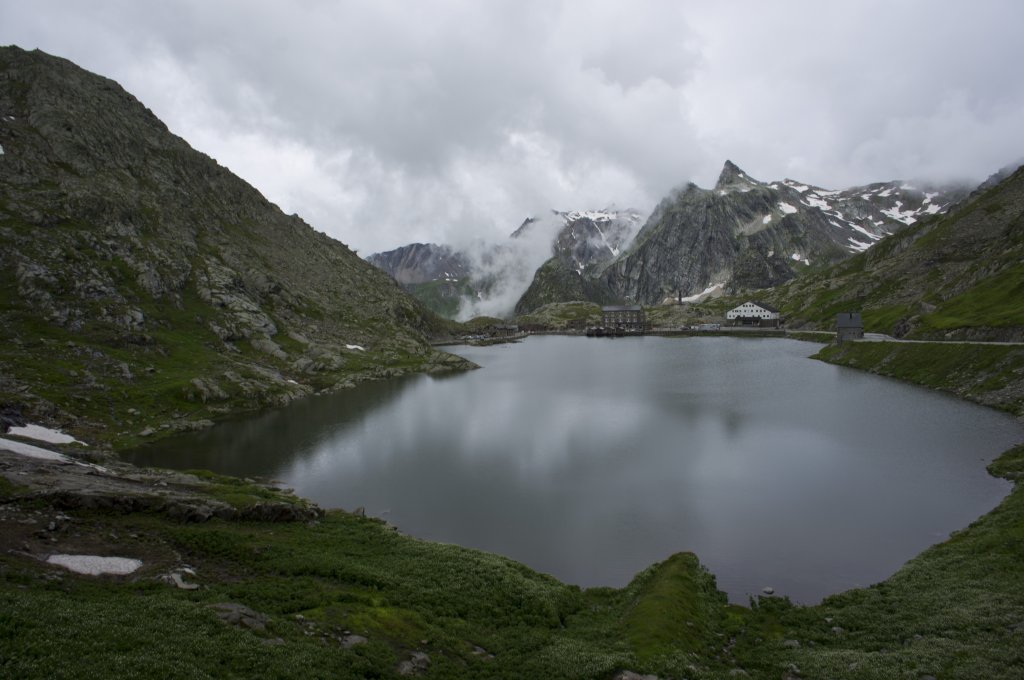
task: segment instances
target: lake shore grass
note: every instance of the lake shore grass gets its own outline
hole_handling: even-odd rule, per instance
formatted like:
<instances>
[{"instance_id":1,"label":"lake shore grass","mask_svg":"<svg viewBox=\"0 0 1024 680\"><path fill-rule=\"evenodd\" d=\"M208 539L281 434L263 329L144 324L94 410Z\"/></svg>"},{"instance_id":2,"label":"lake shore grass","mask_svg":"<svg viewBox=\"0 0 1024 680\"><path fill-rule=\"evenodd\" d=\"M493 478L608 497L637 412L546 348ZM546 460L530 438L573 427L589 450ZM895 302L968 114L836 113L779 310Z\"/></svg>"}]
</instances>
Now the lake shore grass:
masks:
<instances>
[{"instance_id":1,"label":"lake shore grass","mask_svg":"<svg viewBox=\"0 0 1024 680\"><path fill-rule=\"evenodd\" d=\"M58 509L13 478L0 486L0 676L26 678L175 677L396 677L422 652L430 661L415 671L435 678L610 678L623 669L675 678L1020 678L1024 652L1024 444L1004 453L988 469L1015 482L1015 488L994 511L908 562L896 575L877 585L834 595L816 606L794 606L786 598L761 596L748 607L730 606L696 555L681 553L643 571L625 588L578 589L495 554L409 538L380 520L334 509L315 522L227 521L184 523L163 513ZM925 346L854 343L840 356L908 375L926 375L927 358L916 354ZM78 576L43 561L56 552L132 557L145 566L132 576ZM221 603L244 605L263 617L259 626L226 625L212 606ZM230 479L210 475L211 498L246 504ZM1005 365L1006 357L982 352L967 368L976 371ZM167 584L173 572L198 588L187 591Z\"/></svg>"}]
</instances>

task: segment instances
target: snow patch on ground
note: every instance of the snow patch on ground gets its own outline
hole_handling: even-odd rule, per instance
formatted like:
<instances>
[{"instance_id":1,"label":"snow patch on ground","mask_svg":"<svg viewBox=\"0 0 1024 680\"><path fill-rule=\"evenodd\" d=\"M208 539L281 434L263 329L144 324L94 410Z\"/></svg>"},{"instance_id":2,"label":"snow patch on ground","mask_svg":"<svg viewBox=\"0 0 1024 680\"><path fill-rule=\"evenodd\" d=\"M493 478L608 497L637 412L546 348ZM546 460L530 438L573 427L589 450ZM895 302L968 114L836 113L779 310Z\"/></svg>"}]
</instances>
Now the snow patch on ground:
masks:
<instances>
[{"instance_id":1,"label":"snow patch on ground","mask_svg":"<svg viewBox=\"0 0 1024 680\"><path fill-rule=\"evenodd\" d=\"M855 230L874 241L880 240L882 237L871 232L858 225L850 223L850 226Z\"/></svg>"},{"instance_id":2,"label":"snow patch on ground","mask_svg":"<svg viewBox=\"0 0 1024 680\"><path fill-rule=\"evenodd\" d=\"M42 460L50 460L64 462L71 462L68 457L56 452L31 445L0 438L0 449L4 449L19 455Z\"/></svg>"},{"instance_id":3,"label":"snow patch on ground","mask_svg":"<svg viewBox=\"0 0 1024 680\"><path fill-rule=\"evenodd\" d=\"M4 155L4 153L5 153L3 148L1 144L0 147L0 155Z\"/></svg>"},{"instance_id":4,"label":"snow patch on ground","mask_svg":"<svg viewBox=\"0 0 1024 680\"><path fill-rule=\"evenodd\" d=\"M858 241L852 237L848 239L851 245L850 246L851 250L859 252L867 251L870 247L874 244Z\"/></svg>"},{"instance_id":5,"label":"snow patch on ground","mask_svg":"<svg viewBox=\"0 0 1024 680\"><path fill-rule=\"evenodd\" d=\"M8 434L19 436L55 444L62 444L77 443L85 445L85 443L78 440L71 436L60 431L33 424L29 424L22 427L12 427L8 429Z\"/></svg>"},{"instance_id":6,"label":"snow patch on ground","mask_svg":"<svg viewBox=\"0 0 1024 680\"><path fill-rule=\"evenodd\" d=\"M892 195L892 189L886 189L883 191L877 193L878 197L882 197L883 198L888 197Z\"/></svg>"},{"instance_id":7,"label":"snow patch on ground","mask_svg":"<svg viewBox=\"0 0 1024 680\"><path fill-rule=\"evenodd\" d=\"M365 351L365 349L363 346L352 344L346 344L345 347L350 350L354 350Z\"/></svg>"},{"instance_id":8,"label":"snow patch on ground","mask_svg":"<svg viewBox=\"0 0 1024 680\"><path fill-rule=\"evenodd\" d=\"M566 222L571 222L582 218L586 218L596 222L599 221L612 221L616 216L616 214L604 211L571 211L565 215Z\"/></svg>"},{"instance_id":9,"label":"snow patch on ground","mask_svg":"<svg viewBox=\"0 0 1024 680\"><path fill-rule=\"evenodd\" d=\"M909 225L917 221L913 210L908 210L902 211L902 202L898 200L893 208L881 210L881 212L891 218Z\"/></svg>"},{"instance_id":10,"label":"snow patch on ground","mask_svg":"<svg viewBox=\"0 0 1024 680\"><path fill-rule=\"evenodd\" d=\"M143 563L136 559L120 557L109 557L85 555L53 554L47 559L47 563L57 565L79 574L94 575L110 574L119 575L125 575L133 573L141 567Z\"/></svg>"},{"instance_id":11,"label":"snow patch on ground","mask_svg":"<svg viewBox=\"0 0 1024 680\"><path fill-rule=\"evenodd\" d=\"M941 211L942 207L939 205L934 203L930 203L924 211L928 214L935 214Z\"/></svg>"},{"instance_id":12,"label":"snow patch on ground","mask_svg":"<svg viewBox=\"0 0 1024 680\"><path fill-rule=\"evenodd\" d=\"M803 185L790 181L786 181L786 185L800 193L802 193L809 190L811 188L807 185Z\"/></svg>"},{"instance_id":13,"label":"snow patch on ground","mask_svg":"<svg viewBox=\"0 0 1024 680\"><path fill-rule=\"evenodd\" d=\"M693 295L680 298L682 302L697 302L708 296L714 292L721 289L724 284L713 284L700 293Z\"/></svg>"},{"instance_id":14,"label":"snow patch on ground","mask_svg":"<svg viewBox=\"0 0 1024 680\"><path fill-rule=\"evenodd\" d=\"M810 194L805 198L804 203L813 208L817 208L823 210L832 210L831 205L814 194Z\"/></svg>"},{"instance_id":15,"label":"snow patch on ground","mask_svg":"<svg viewBox=\"0 0 1024 680\"><path fill-rule=\"evenodd\" d=\"M772 217L771 215L767 215L763 217L762 222L764 224L768 224L772 221Z\"/></svg>"},{"instance_id":16,"label":"snow patch on ground","mask_svg":"<svg viewBox=\"0 0 1024 680\"><path fill-rule=\"evenodd\" d=\"M798 212L797 208L787 203L783 202L779 202L778 206L781 211L786 214L794 214Z\"/></svg>"}]
</instances>

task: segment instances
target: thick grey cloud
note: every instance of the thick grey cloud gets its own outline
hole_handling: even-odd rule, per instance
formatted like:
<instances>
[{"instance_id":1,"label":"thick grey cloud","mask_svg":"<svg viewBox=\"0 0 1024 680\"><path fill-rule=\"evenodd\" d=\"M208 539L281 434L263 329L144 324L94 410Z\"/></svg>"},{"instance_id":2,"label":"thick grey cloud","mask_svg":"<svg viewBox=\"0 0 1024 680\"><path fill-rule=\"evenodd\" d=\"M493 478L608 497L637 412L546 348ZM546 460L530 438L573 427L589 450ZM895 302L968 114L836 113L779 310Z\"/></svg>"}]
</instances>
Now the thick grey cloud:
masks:
<instances>
[{"instance_id":1,"label":"thick grey cloud","mask_svg":"<svg viewBox=\"0 0 1024 680\"><path fill-rule=\"evenodd\" d=\"M120 81L188 141L250 181L278 204L365 253L416 241L466 242L502 238L528 214L617 204L647 210L673 186L691 180L710 185L726 157L762 179L790 177L832 188L894 178L979 179L1024 153L1024 82L1014 73L1024 54L1015 32L1024 22L1024 4L1013 0L867 2L552 2L547 0L414 2L182 0L164 2L36 0L0 3L0 43L41 48Z\"/></svg>"}]
</instances>

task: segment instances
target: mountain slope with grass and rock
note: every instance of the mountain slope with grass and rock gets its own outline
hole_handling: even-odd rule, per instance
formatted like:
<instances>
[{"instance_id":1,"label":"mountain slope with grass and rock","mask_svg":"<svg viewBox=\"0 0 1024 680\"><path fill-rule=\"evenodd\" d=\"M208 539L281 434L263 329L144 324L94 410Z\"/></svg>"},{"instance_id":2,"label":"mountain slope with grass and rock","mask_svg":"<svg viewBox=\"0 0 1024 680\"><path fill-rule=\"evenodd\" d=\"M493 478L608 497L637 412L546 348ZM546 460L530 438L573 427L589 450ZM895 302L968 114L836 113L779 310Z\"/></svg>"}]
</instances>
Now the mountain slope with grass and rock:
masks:
<instances>
[{"instance_id":1,"label":"mountain slope with grass and rock","mask_svg":"<svg viewBox=\"0 0 1024 680\"><path fill-rule=\"evenodd\" d=\"M84 439L126 443L148 434L199 427L228 413L271 405L367 378L409 371L465 366L465 362L431 349L426 336L444 331L444 323L404 293L393 280L355 255L351 250L266 200L258 191L172 133L149 110L116 83L42 52L0 47L0 381L0 404L67 427Z\"/></svg>"}]
</instances>

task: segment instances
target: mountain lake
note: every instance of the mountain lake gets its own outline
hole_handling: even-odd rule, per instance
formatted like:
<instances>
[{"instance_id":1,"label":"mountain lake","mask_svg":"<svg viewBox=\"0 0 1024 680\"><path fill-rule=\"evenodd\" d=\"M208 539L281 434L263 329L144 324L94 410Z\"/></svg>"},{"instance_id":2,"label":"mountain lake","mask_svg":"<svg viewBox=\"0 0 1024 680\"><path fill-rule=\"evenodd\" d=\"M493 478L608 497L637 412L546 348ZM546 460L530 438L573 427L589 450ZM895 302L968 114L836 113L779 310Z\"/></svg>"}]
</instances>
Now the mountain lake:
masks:
<instances>
[{"instance_id":1,"label":"mountain lake","mask_svg":"<svg viewBox=\"0 0 1024 680\"><path fill-rule=\"evenodd\" d=\"M794 340L717 337L676 338L636 337L613 339L537 335L517 344L448 348L482 366L478 371L368 383L198 432L166 439L124 456L136 464L278 479L324 507L362 508L412 536L492 551L578 586L624 586L639 571L679 551L694 551L733 602L744 604L766 586L801 603L814 604L827 595L885 580L909 559L994 508L1012 486L987 474L986 464L1024 438L1024 427L1011 416L911 385L809 359L819 346Z\"/></svg>"}]
</instances>

